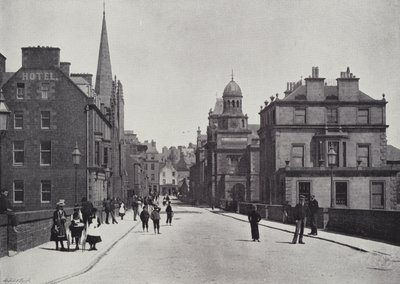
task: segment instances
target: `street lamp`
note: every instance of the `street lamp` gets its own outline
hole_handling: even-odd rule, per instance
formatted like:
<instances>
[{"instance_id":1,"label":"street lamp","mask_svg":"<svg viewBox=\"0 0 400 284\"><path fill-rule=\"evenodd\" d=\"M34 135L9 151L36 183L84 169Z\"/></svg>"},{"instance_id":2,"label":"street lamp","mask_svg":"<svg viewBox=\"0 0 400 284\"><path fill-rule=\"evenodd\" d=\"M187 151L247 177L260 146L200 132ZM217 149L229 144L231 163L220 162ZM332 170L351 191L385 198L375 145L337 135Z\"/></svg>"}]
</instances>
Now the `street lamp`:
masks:
<instances>
[{"instance_id":1,"label":"street lamp","mask_svg":"<svg viewBox=\"0 0 400 284\"><path fill-rule=\"evenodd\" d=\"M110 195L109 194L109 187L108 183L110 176L110 168L107 167L104 169L105 173L105 180L107 188L107 199L108 199Z\"/></svg>"},{"instance_id":2,"label":"street lamp","mask_svg":"<svg viewBox=\"0 0 400 284\"><path fill-rule=\"evenodd\" d=\"M334 206L334 192L333 175L333 168L336 164L337 153L335 151L333 147L334 146L331 146L328 152L328 164L331 169L331 176L330 174L331 180L331 208L335 207Z\"/></svg>"},{"instance_id":3,"label":"street lamp","mask_svg":"<svg viewBox=\"0 0 400 284\"><path fill-rule=\"evenodd\" d=\"M73 164L75 168L75 203L77 203L77 170L78 166L80 163L81 154L78 148L77 142L76 141L76 145L72 153L72 156Z\"/></svg>"},{"instance_id":4,"label":"street lamp","mask_svg":"<svg viewBox=\"0 0 400 284\"><path fill-rule=\"evenodd\" d=\"M0 89L0 188L1 186L1 168L2 164L1 149L1 136L5 135L6 133L7 128L8 124L8 119L10 116L11 111L8 108L4 101L3 90L4 89Z\"/></svg>"}]
</instances>

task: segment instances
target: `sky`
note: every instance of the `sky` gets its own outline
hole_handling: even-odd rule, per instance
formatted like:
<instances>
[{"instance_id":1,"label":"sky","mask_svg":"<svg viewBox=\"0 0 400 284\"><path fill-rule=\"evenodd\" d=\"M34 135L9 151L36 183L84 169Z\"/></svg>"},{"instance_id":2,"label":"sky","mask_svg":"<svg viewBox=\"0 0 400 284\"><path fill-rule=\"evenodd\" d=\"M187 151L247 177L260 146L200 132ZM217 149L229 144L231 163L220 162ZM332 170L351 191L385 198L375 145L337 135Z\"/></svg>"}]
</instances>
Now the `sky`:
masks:
<instances>
[{"instance_id":1,"label":"sky","mask_svg":"<svg viewBox=\"0 0 400 284\"><path fill-rule=\"evenodd\" d=\"M135 131L141 141L155 139L159 150L164 146L186 145L196 141L196 133L198 126L205 134L208 121L208 113L230 80L232 70L243 94L243 112L248 114L250 124L259 124L259 110L264 101L278 92L282 98L287 82L310 76L312 66L318 66L320 75L332 83L349 66L352 73L360 78L360 90L376 99L381 99L384 92L387 102L388 143L400 148L400 110L400 0L354 0L339 1L278 0L264 1L184 0L180 1L164 0L107 0L105 5L107 27L113 74L123 83L125 103L125 129ZM21 47L34 46L52 46L61 48L61 61L71 62L71 73L96 73L103 9L103 0L0 0L0 53L7 57L7 72L17 71L21 65Z\"/></svg>"}]
</instances>

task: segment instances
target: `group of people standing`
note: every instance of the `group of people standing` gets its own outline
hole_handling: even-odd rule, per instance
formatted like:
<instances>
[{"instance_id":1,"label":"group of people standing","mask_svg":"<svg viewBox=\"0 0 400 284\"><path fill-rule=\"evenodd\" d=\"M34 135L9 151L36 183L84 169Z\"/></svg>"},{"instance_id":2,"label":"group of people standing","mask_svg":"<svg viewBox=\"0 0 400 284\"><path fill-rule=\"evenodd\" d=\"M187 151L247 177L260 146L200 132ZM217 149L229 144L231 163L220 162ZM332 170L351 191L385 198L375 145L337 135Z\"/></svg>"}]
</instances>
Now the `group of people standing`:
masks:
<instances>
[{"instance_id":1,"label":"group of people standing","mask_svg":"<svg viewBox=\"0 0 400 284\"><path fill-rule=\"evenodd\" d=\"M71 222L68 228L70 231L71 240L72 244L75 243L75 250L79 250L79 243L89 243L90 247L89 250L97 250L96 244L102 241L98 228L101 224L100 219L97 214L97 210L90 201L89 201L84 196L80 207L78 203L74 205L74 212L71 218ZM51 231L50 241L54 241L56 245L56 250L66 251L67 250L64 245L64 241L69 242L66 225L68 217L64 209L65 204L65 200L60 200L56 205L56 209L53 215L53 223ZM61 247L59 249L59 242Z\"/></svg>"},{"instance_id":2,"label":"group of people standing","mask_svg":"<svg viewBox=\"0 0 400 284\"><path fill-rule=\"evenodd\" d=\"M299 199L299 203L295 206L292 212L296 225L293 239L291 244L296 244L298 239L300 244L305 244L303 240L304 228L307 216L310 216L310 221L311 231L308 235L317 235L317 215L319 207L318 202L313 194L310 197L310 201L306 206L305 201L305 195L300 195ZM261 220L261 216L257 210L257 206L253 205L252 211L248 214L248 218L251 228L251 234L253 241L259 241L260 236L259 235L258 224ZM283 216L283 223L288 222L289 213L289 209L288 203L284 205Z\"/></svg>"},{"instance_id":3,"label":"group of people standing","mask_svg":"<svg viewBox=\"0 0 400 284\"><path fill-rule=\"evenodd\" d=\"M156 204L152 204L154 205L144 205L140 214L140 218L142 222L143 233L146 230L148 233L148 223L149 219L151 219L153 223L154 231L155 234L160 234L160 222L161 218L160 214L161 208ZM167 204L163 202L163 205L167 205L166 210L167 217L166 224L167 224L171 225L172 223L173 211L171 206L171 202L169 201L169 197L167 196L168 200L168 204ZM149 206L153 207L152 208L152 212L150 214L149 211ZM166 200L166 197L164 197L164 200Z\"/></svg>"}]
</instances>

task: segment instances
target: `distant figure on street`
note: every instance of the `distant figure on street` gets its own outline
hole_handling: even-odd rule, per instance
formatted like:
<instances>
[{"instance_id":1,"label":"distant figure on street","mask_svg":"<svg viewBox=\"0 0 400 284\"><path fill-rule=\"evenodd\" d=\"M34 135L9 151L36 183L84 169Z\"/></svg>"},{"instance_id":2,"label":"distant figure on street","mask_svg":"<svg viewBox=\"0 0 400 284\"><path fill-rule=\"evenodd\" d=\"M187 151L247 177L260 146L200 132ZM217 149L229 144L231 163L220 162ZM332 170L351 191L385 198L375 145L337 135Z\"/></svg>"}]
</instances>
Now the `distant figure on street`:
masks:
<instances>
[{"instance_id":1,"label":"distant figure on street","mask_svg":"<svg viewBox=\"0 0 400 284\"><path fill-rule=\"evenodd\" d=\"M154 206L153 211L151 213L150 218L152 219L154 228L154 232L156 235L156 233L160 234L160 218L161 220L160 213L160 208L155 205Z\"/></svg>"},{"instance_id":2,"label":"distant figure on street","mask_svg":"<svg viewBox=\"0 0 400 284\"><path fill-rule=\"evenodd\" d=\"M138 196L135 193L132 198L132 207L134 216L133 217L135 222L138 214L139 202Z\"/></svg>"},{"instance_id":3,"label":"distant figure on street","mask_svg":"<svg viewBox=\"0 0 400 284\"><path fill-rule=\"evenodd\" d=\"M314 236L318 235L317 228L317 217L319 206L318 207L318 202L315 198L315 195L311 195L310 202L308 205L308 209L310 213L310 219L311 229L311 233L308 234Z\"/></svg>"},{"instance_id":4,"label":"distant figure on street","mask_svg":"<svg viewBox=\"0 0 400 284\"><path fill-rule=\"evenodd\" d=\"M82 197L81 202L81 209L82 213L83 221L86 227L88 219L91 215L92 209L93 209L93 205L92 202L88 201L86 197Z\"/></svg>"},{"instance_id":5,"label":"distant figure on street","mask_svg":"<svg viewBox=\"0 0 400 284\"><path fill-rule=\"evenodd\" d=\"M164 207L166 204L166 198L164 195L162 203Z\"/></svg>"},{"instance_id":6,"label":"distant figure on street","mask_svg":"<svg viewBox=\"0 0 400 284\"><path fill-rule=\"evenodd\" d=\"M65 225L67 218L66 212L64 210L65 202L64 200L60 200L56 205L56 210L53 215L53 225L51 229L51 234L50 241L55 241L56 245L56 250L60 249L59 248L58 243L60 242L61 247L61 251L65 251L67 249L65 249L63 241L68 239L67 238Z\"/></svg>"},{"instance_id":7,"label":"distant figure on street","mask_svg":"<svg viewBox=\"0 0 400 284\"><path fill-rule=\"evenodd\" d=\"M97 243L102 241L102 240L99 233L99 229L98 229L101 224L99 217L97 215L97 209L95 208L94 207L88 221L89 225L87 231L87 233L86 242L90 244L90 246L89 251L93 250L97 250L96 245Z\"/></svg>"},{"instance_id":8,"label":"distant figure on street","mask_svg":"<svg viewBox=\"0 0 400 284\"><path fill-rule=\"evenodd\" d=\"M111 202L109 197L106 198L108 199L104 199L103 204L104 211L106 215L105 220L106 218L105 223L108 224L109 224L109 217L111 210Z\"/></svg>"},{"instance_id":9,"label":"distant figure on street","mask_svg":"<svg viewBox=\"0 0 400 284\"><path fill-rule=\"evenodd\" d=\"M291 207L288 201L285 201L285 204L283 206L282 219L282 223L285 224L289 222L289 211Z\"/></svg>"},{"instance_id":10,"label":"distant figure on street","mask_svg":"<svg viewBox=\"0 0 400 284\"><path fill-rule=\"evenodd\" d=\"M168 203L170 200L170 198L168 194L166 196L166 202Z\"/></svg>"},{"instance_id":11,"label":"distant figure on street","mask_svg":"<svg viewBox=\"0 0 400 284\"><path fill-rule=\"evenodd\" d=\"M299 244L305 244L303 241L304 228L306 215L307 215L307 208L305 205L305 196L301 195L300 194L300 199L299 203L295 206L294 211L294 218L296 222L296 226L294 236L292 242L292 244L296 244L298 236L299 236ZM300 237L299 235L300 232Z\"/></svg>"},{"instance_id":12,"label":"distant figure on street","mask_svg":"<svg viewBox=\"0 0 400 284\"><path fill-rule=\"evenodd\" d=\"M168 204L166 208L167 217L166 224L170 223L168 224L171 225L173 215L173 211L171 206L171 202L168 202Z\"/></svg>"},{"instance_id":13,"label":"distant figure on street","mask_svg":"<svg viewBox=\"0 0 400 284\"><path fill-rule=\"evenodd\" d=\"M147 206L143 206L143 209L141 213L140 214L140 218L142 222L143 233L145 229L146 228L147 233L148 231L148 223L150 216L149 212L148 211Z\"/></svg>"},{"instance_id":14,"label":"distant figure on street","mask_svg":"<svg viewBox=\"0 0 400 284\"><path fill-rule=\"evenodd\" d=\"M8 190L5 189L0 192L0 214L7 214L8 216L8 224L12 226L13 230L17 233L18 231L16 227L18 226L18 223L17 218L12 209L11 210L10 202L8 199Z\"/></svg>"},{"instance_id":15,"label":"distant figure on street","mask_svg":"<svg viewBox=\"0 0 400 284\"><path fill-rule=\"evenodd\" d=\"M258 224L261 219L261 215L257 212L257 206L255 205L253 205L253 209L252 210L248 215L248 219L250 223L251 228L251 232L252 240L255 241L257 240L259 243L259 233Z\"/></svg>"},{"instance_id":16,"label":"distant figure on street","mask_svg":"<svg viewBox=\"0 0 400 284\"><path fill-rule=\"evenodd\" d=\"M118 222L116 220L116 215L115 213L116 207L119 211L119 204L116 198L113 198L113 200L111 200L110 205L110 211L112 220L112 224L118 224Z\"/></svg>"},{"instance_id":17,"label":"distant figure on street","mask_svg":"<svg viewBox=\"0 0 400 284\"><path fill-rule=\"evenodd\" d=\"M119 215L121 218L122 221L123 219L123 218L125 214L126 210L125 209L125 204L122 202L121 202L119 210Z\"/></svg>"},{"instance_id":18,"label":"distant figure on street","mask_svg":"<svg viewBox=\"0 0 400 284\"><path fill-rule=\"evenodd\" d=\"M75 240L76 245L75 249L78 250L79 248L79 242L81 238L82 232L84 228L84 225L82 215L79 206L79 204L75 204L74 207L74 212L72 216L71 224L70 224L69 228L71 232L72 242L74 242Z\"/></svg>"}]
</instances>

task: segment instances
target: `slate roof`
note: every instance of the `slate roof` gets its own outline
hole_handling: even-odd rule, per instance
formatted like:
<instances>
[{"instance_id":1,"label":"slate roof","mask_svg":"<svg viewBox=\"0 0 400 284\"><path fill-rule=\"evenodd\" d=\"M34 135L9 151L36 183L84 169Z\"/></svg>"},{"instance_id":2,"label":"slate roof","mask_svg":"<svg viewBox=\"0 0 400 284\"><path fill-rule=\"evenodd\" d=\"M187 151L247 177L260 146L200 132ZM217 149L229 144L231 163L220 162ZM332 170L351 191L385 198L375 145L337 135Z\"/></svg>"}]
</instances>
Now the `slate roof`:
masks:
<instances>
[{"instance_id":1,"label":"slate roof","mask_svg":"<svg viewBox=\"0 0 400 284\"><path fill-rule=\"evenodd\" d=\"M297 88L291 93L286 97L281 100L288 101L294 101L294 100L298 101L301 96L302 95L306 96L306 87L307 86L303 85ZM324 86L324 92L325 96L333 96L338 97L337 86ZM376 100L370 97L370 96L366 94L361 91L359 91L358 96L358 101L374 101Z\"/></svg>"}]
</instances>

